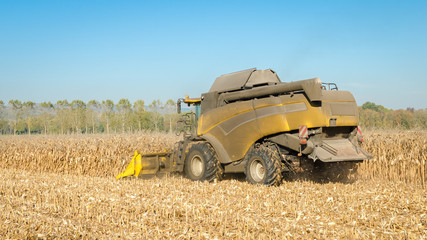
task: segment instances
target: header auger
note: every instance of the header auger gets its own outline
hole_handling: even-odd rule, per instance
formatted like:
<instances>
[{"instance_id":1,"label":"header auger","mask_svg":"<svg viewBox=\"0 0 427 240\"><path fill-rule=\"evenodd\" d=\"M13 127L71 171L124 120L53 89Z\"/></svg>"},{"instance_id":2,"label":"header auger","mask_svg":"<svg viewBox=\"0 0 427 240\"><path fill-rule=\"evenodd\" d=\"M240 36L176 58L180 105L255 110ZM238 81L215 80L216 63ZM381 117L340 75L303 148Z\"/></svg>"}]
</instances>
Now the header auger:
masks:
<instances>
[{"instance_id":1,"label":"header auger","mask_svg":"<svg viewBox=\"0 0 427 240\"><path fill-rule=\"evenodd\" d=\"M183 139L176 143L172 152L136 155L125 171L116 178L133 176L137 177L157 175L172 172L184 172L189 179L203 181L221 180L224 173L245 173L247 181L254 184L278 185L286 174L292 172L309 171L320 176L327 172L330 180L343 180L358 162L370 158L370 154L363 150L360 146L362 139L359 123L357 105L352 94L347 91L339 91L335 83L323 83L317 78L292 82L282 82L272 69L258 70L254 68L224 75L217 78L208 92L201 94L201 98L186 98L178 100L178 112L181 112L181 103L195 106L195 112L184 113L178 123Z\"/></svg>"}]
</instances>

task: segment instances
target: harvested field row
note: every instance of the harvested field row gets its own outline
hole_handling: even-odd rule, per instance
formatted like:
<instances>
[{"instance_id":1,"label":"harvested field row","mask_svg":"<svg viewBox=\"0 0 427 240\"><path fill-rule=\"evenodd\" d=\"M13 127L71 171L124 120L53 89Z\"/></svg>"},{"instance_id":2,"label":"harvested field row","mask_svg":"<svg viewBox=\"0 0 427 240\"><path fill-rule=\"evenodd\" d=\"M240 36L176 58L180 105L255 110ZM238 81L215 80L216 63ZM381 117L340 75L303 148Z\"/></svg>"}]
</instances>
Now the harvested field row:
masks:
<instances>
[{"instance_id":1,"label":"harvested field row","mask_svg":"<svg viewBox=\"0 0 427 240\"><path fill-rule=\"evenodd\" d=\"M5 168L11 168L32 171L77 174L93 176L113 177L124 169L133 156L135 149L143 153L158 152L173 148L174 144L180 138L172 134L150 133L146 134L100 135L14 136L0 136L0 164ZM364 148L374 155L373 159L359 165L358 175L364 179L385 179L393 181L402 181L426 187L427 177L427 131L411 132L373 132L365 135Z\"/></svg>"},{"instance_id":2,"label":"harvested field row","mask_svg":"<svg viewBox=\"0 0 427 240\"><path fill-rule=\"evenodd\" d=\"M0 208L4 211L0 215L0 235L7 239L12 238L54 238L67 239L71 238L96 239L157 239L161 238L180 239L210 239L215 238L260 239L389 239L419 239L427 237L427 198L424 190L404 183L392 182L358 181L352 184L331 183L323 184L306 181L286 182L279 187L256 186L234 180L226 180L216 183L193 182L176 176L161 179L117 181L110 177L95 177L52 173L44 174L12 169L0 169Z\"/></svg>"}]
</instances>

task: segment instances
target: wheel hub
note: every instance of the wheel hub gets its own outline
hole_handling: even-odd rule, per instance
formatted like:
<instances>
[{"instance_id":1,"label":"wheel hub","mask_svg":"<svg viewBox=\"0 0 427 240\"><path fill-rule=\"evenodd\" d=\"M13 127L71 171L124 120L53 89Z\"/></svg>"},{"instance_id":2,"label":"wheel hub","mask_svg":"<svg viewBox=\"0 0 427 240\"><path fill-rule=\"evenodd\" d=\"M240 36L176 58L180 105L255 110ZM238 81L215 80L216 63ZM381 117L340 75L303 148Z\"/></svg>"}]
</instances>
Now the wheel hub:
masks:
<instances>
[{"instance_id":1,"label":"wheel hub","mask_svg":"<svg viewBox=\"0 0 427 240\"><path fill-rule=\"evenodd\" d=\"M202 174L203 170L203 162L200 156L196 155L191 159L191 167L192 173L196 176L200 176Z\"/></svg>"},{"instance_id":2,"label":"wheel hub","mask_svg":"<svg viewBox=\"0 0 427 240\"><path fill-rule=\"evenodd\" d=\"M250 170L252 178L257 182L261 182L264 178L265 176L265 172L264 167L261 161L259 160L254 160L251 164L250 166Z\"/></svg>"}]
</instances>

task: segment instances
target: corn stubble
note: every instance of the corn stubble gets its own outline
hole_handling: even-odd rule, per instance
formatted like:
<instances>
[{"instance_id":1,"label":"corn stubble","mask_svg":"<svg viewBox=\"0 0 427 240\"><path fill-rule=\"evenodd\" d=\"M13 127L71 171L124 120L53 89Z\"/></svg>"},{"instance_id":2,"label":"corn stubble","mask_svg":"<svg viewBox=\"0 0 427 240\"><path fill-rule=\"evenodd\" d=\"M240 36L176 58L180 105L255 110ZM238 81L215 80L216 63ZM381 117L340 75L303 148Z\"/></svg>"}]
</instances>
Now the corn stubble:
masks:
<instances>
[{"instance_id":1,"label":"corn stubble","mask_svg":"<svg viewBox=\"0 0 427 240\"><path fill-rule=\"evenodd\" d=\"M350 184L336 183L319 183L308 180L285 181L280 187L255 186L233 178L214 183L192 182L179 175L173 175L161 179L116 181L114 176L124 169L133 155L133 151L158 152L171 147L178 138L172 135L160 134L135 134L121 135L0 137L0 224L0 237L7 239L23 238L44 239L56 238L111 239L123 238L138 239L186 239L190 238L201 239L296 239L348 239L397 238L414 239L427 238L427 199L425 184L426 140L427 132L374 132L366 134L364 147L374 155L373 159L359 165L358 180Z\"/></svg>"}]
</instances>

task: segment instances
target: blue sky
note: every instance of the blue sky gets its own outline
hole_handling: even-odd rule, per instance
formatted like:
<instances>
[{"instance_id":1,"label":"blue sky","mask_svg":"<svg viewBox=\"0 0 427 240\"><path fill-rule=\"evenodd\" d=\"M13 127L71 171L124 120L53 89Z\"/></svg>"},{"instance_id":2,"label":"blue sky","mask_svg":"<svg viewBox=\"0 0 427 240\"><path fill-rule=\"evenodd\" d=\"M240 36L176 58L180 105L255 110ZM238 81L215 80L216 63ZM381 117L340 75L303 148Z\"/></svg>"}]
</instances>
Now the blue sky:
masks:
<instances>
[{"instance_id":1,"label":"blue sky","mask_svg":"<svg viewBox=\"0 0 427 240\"><path fill-rule=\"evenodd\" d=\"M324 82L336 82L341 90L351 90L360 106L368 100L395 109L410 107L427 108L427 1L188 1L64 1L32 1L0 0L0 100L6 102L12 99L35 102L79 99L84 101L112 99L115 103L122 98L127 98L131 101L142 99L148 104L156 98L163 102L188 95L198 97L203 92L207 92L216 77L223 74L254 67L261 69L271 68L277 72L282 81L292 81L318 77Z\"/></svg>"}]
</instances>

